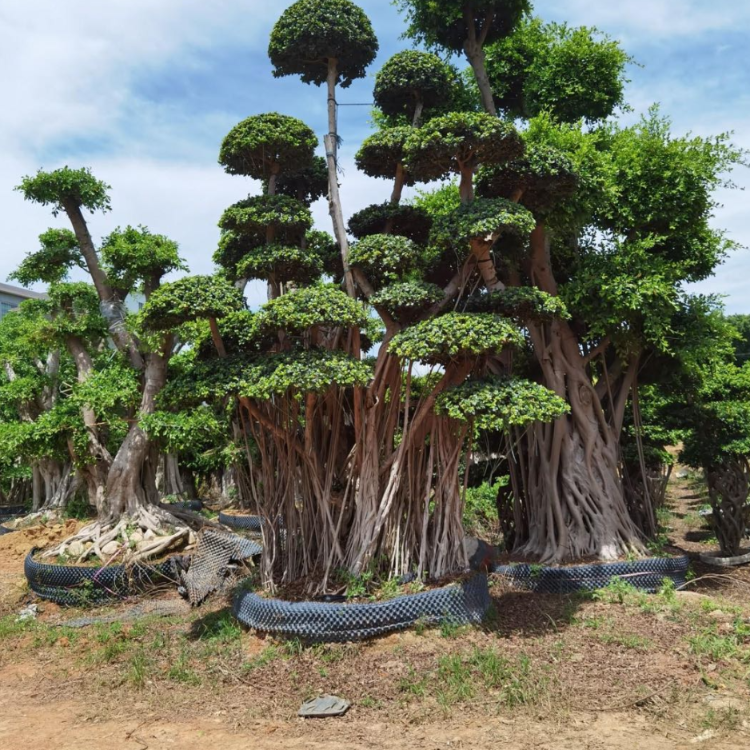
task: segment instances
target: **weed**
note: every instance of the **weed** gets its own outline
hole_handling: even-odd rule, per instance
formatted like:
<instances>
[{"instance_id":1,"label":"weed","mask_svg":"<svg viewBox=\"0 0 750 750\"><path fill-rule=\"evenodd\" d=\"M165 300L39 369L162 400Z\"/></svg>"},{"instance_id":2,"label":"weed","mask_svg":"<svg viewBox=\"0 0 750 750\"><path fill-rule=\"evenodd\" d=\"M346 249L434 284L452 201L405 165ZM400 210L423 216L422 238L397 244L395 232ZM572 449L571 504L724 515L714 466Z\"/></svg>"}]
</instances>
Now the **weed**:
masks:
<instances>
[{"instance_id":1,"label":"weed","mask_svg":"<svg viewBox=\"0 0 750 750\"><path fill-rule=\"evenodd\" d=\"M195 637L200 640L209 642L228 643L240 640L242 633L241 628L229 609L227 608L217 612L211 613L195 623L193 630Z\"/></svg>"},{"instance_id":2,"label":"weed","mask_svg":"<svg viewBox=\"0 0 750 750\"><path fill-rule=\"evenodd\" d=\"M717 709L709 709L701 722L704 729L721 730L730 732L738 729L741 722L740 712L736 708L727 706Z\"/></svg>"},{"instance_id":3,"label":"weed","mask_svg":"<svg viewBox=\"0 0 750 750\"><path fill-rule=\"evenodd\" d=\"M647 651L653 647L653 643L649 639L633 634L603 633L599 635L599 640L606 645L619 645L629 649L641 651Z\"/></svg>"},{"instance_id":4,"label":"weed","mask_svg":"<svg viewBox=\"0 0 750 750\"><path fill-rule=\"evenodd\" d=\"M249 661L244 663L241 668L245 672L251 672L262 667L263 667L281 657L282 655L279 649L275 646L268 646L260 654Z\"/></svg>"},{"instance_id":5,"label":"weed","mask_svg":"<svg viewBox=\"0 0 750 750\"><path fill-rule=\"evenodd\" d=\"M183 649L168 671L167 675L170 680L184 684L196 686L201 684L201 677L190 666L190 662L189 655L185 649Z\"/></svg>"},{"instance_id":6,"label":"weed","mask_svg":"<svg viewBox=\"0 0 750 750\"><path fill-rule=\"evenodd\" d=\"M399 691L413 697L423 697L426 693L426 689L427 677L418 677L416 671L410 666L407 676L399 679L398 686Z\"/></svg>"},{"instance_id":7,"label":"weed","mask_svg":"<svg viewBox=\"0 0 750 750\"><path fill-rule=\"evenodd\" d=\"M137 688L141 689L145 686L149 663L144 649L142 646L134 652L130 658L128 667L127 676L128 681Z\"/></svg>"},{"instance_id":8,"label":"weed","mask_svg":"<svg viewBox=\"0 0 750 750\"><path fill-rule=\"evenodd\" d=\"M374 709L378 708L382 705L380 701L368 695L366 695L359 701L359 705L364 708L370 708Z\"/></svg>"}]
</instances>

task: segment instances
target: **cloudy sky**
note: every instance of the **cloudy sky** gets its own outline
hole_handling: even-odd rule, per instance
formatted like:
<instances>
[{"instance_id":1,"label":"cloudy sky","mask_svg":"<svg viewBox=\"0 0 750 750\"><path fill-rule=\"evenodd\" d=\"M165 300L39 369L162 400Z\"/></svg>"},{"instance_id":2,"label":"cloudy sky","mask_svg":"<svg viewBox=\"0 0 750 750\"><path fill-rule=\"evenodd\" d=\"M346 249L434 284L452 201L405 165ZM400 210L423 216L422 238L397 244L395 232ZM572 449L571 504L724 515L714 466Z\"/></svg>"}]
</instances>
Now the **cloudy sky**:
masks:
<instances>
[{"instance_id":1,"label":"cloudy sky","mask_svg":"<svg viewBox=\"0 0 750 750\"><path fill-rule=\"evenodd\" d=\"M257 189L250 179L227 176L216 162L220 140L235 123L251 114L274 110L302 118L321 135L326 129L324 92L292 78L274 80L266 53L269 30L289 0L213 0L209 3L190 0L65 0L28 0L0 3L0 102L0 220L4 229L0 250L0 281L5 279L47 226L65 223L38 206L26 203L13 189L23 175L64 165L91 166L97 176L112 185L113 212L89 220L95 237L101 237L117 226L143 224L178 241L193 273L210 273L218 234L216 223L224 207ZM545 19L596 26L621 41L640 65L631 67L628 99L639 115L655 101L673 118L676 131L705 135L734 130L734 142L750 150L750 89L746 73L750 66L750 3L733 0L634 0L616 3L585 0L536 0L536 12ZM368 130L369 108L351 105L340 109L345 210L348 215L368 204L386 199L390 186L357 174L351 157ZM699 291L725 294L728 311L750 313L750 251L740 250ZM371 74L400 47L404 21L386 0L359 0L372 20L380 42L380 54ZM747 192L726 191L715 221L735 240L750 247L750 215ZM340 93L339 102L353 104L371 102L372 77ZM314 206L317 224L330 228L325 204ZM750 186L750 170L742 168L733 176L738 185ZM251 304L263 298L258 286L251 291Z\"/></svg>"}]
</instances>

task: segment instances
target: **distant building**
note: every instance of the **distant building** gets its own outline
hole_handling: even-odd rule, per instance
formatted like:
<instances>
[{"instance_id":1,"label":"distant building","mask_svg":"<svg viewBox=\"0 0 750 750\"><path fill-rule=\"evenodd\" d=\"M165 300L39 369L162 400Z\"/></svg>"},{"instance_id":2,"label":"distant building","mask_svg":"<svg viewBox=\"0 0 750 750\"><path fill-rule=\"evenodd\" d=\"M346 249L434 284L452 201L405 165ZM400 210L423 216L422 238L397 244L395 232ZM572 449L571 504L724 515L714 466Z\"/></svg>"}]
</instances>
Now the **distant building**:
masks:
<instances>
[{"instance_id":1,"label":"distant building","mask_svg":"<svg viewBox=\"0 0 750 750\"><path fill-rule=\"evenodd\" d=\"M45 299L47 294L32 291L22 288L3 283L0 283L0 319L13 310L17 309L21 302L28 299Z\"/></svg>"}]
</instances>

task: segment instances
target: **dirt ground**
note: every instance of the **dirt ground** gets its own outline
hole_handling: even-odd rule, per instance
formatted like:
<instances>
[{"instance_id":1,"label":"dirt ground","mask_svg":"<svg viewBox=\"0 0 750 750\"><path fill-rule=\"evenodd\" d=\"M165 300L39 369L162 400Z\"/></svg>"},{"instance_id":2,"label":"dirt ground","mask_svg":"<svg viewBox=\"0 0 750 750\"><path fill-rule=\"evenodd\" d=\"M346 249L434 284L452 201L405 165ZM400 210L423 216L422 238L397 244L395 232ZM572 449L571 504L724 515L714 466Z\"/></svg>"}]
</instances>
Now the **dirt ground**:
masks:
<instances>
[{"instance_id":1,"label":"dirt ground","mask_svg":"<svg viewBox=\"0 0 750 750\"><path fill-rule=\"evenodd\" d=\"M362 748L482 748L572 750L706 748L750 748L750 571L746 568L727 573L694 563L695 577L685 591L646 595L615 586L594 597L543 596L510 591L500 579L492 582L496 616L481 629L420 630L394 635L368 643L309 647L294 641L274 641L239 629L223 600L192 611L169 591L154 602L128 602L111 609L64 609L40 601L38 619L18 623L17 612L33 599L24 585L23 557L32 546L45 546L73 530L75 522L0 536L0 747L4 750L153 750L207 748L324 748L354 750ZM696 512L705 500L691 476L673 480L668 511L661 513L667 543L685 549L691 556L714 547L710 532ZM346 717L305 721L295 715L303 700L323 693L340 695L353 703ZM67 624L83 616L105 618L86 628Z\"/></svg>"}]
</instances>

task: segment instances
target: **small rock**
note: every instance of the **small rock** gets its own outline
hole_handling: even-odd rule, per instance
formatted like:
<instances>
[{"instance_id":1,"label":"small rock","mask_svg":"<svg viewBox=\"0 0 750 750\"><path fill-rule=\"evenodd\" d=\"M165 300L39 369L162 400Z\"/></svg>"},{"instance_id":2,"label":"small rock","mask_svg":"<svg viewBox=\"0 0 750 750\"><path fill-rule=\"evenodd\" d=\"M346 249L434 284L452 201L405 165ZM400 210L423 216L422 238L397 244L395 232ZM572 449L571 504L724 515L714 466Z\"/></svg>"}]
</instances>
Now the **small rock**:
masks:
<instances>
[{"instance_id":1,"label":"small rock","mask_svg":"<svg viewBox=\"0 0 750 750\"><path fill-rule=\"evenodd\" d=\"M136 544L144 540L144 534L140 531L136 530L129 536L130 540Z\"/></svg>"},{"instance_id":2,"label":"small rock","mask_svg":"<svg viewBox=\"0 0 750 750\"><path fill-rule=\"evenodd\" d=\"M706 730L699 735L698 735L691 739L691 743L694 744L705 742L712 739L716 736L716 732L713 730Z\"/></svg>"},{"instance_id":3,"label":"small rock","mask_svg":"<svg viewBox=\"0 0 750 750\"><path fill-rule=\"evenodd\" d=\"M71 556L76 557L80 557L84 553L85 549L84 545L79 541L74 541L68 546L67 551Z\"/></svg>"},{"instance_id":4,"label":"small rock","mask_svg":"<svg viewBox=\"0 0 750 750\"><path fill-rule=\"evenodd\" d=\"M676 479L681 479L685 478L689 476L689 472L688 470L683 468L683 469L678 470L675 475Z\"/></svg>"},{"instance_id":5,"label":"small rock","mask_svg":"<svg viewBox=\"0 0 750 750\"><path fill-rule=\"evenodd\" d=\"M35 620L37 616L38 612L38 608L37 604L31 604L21 609L15 622L21 622L29 620Z\"/></svg>"},{"instance_id":6,"label":"small rock","mask_svg":"<svg viewBox=\"0 0 750 750\"><path fill-rule=\"evenodd\" d=\"M191 530L189 533L188 538L188 545L193 545L197 544L198 539L196 534Z\"/></svg>"},{"instance_id":7,"label":"small rock","mask_svg":"<svg viewBox=\"0 0 750 750\"><path fill-rule=\"evenodd\" d=\"M732 616L719 609L717 609L707 613L707 617L717 622L727 622L732 620L734 618Z\"/></svg>"},{"instance_id":8,"label":"small rock","mask_svg":"<svg viewBox=\"0 0 750 750\"><path fill-rule=\"evenodd\" d=\"M469 563L471 570L485 571L491 569L495 563L499 553L497 548L475 537L468 536L464 538L464 547Z\"/></svg>"},{"instance_id":9,"label":"small rock","mask_svg":"<svg viewBox=\"0 0 750 750\"><path fill-rule=\"evenodd\" d=\"M102 554L107 556L111 556L115 555L119 551L120 547L119 543L115 541L111 541L104 545L101 549Z\"/></svg>"},{"instance_id":10,"label":"small rock","mask_svg":"<svg viewBox=\"0 0 750 750\"><path fill-rule=\"evenodd\" d=\"M298 716L309 718L321 718L337 716L345 714L351 705L350 702L337 696L326 695L322 695L318 697L305 702L298 711Z\"/></svg>"},{"instance_id":11,"label":"small rock","mask_svg":"<svg viewBox=\"0 0 750 750\"><path fill-rule=\"evenodd\" d=\"M150 529L147 529L143 536L144 540L152 540L156 538L156 536L154 532Z\"/></svg>"}]
</instances>

